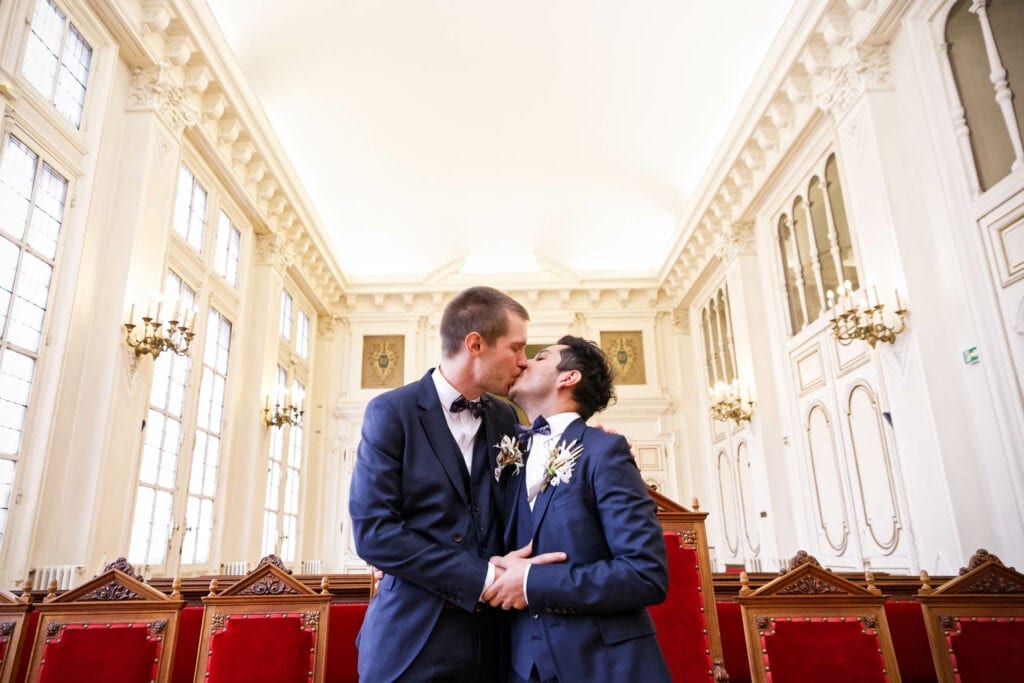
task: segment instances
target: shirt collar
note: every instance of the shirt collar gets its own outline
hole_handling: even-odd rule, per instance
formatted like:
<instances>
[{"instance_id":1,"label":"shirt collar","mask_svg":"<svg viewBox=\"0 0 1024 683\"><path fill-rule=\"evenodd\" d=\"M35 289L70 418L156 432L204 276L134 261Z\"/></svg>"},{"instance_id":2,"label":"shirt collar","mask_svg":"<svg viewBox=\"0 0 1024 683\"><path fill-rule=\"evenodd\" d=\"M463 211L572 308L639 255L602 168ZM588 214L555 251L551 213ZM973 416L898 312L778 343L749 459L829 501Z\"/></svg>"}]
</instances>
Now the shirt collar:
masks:
<instances>
[{"instance_id":1,"label":"shirt collar","mask_svg":"<svg viewBox=\"0 0 1024 683\"><path fill-rule=\"evenodd\" d=\"M551 428L551 437L560 436L570 424L581 417L578 412L564 412L545 417Z\"/></svg>"},{"instance_id":2,"label":"shirt collar","mask_svg":"<svg viewBox=\"0 0 1024 683\"><path fill-rule=\"evenodd\" d=\"M461 395L443 376L438 365L434 370L431 375L442 407L446 412L450 412L450 408L453 402Z\"/></svg>"}]
</instances>

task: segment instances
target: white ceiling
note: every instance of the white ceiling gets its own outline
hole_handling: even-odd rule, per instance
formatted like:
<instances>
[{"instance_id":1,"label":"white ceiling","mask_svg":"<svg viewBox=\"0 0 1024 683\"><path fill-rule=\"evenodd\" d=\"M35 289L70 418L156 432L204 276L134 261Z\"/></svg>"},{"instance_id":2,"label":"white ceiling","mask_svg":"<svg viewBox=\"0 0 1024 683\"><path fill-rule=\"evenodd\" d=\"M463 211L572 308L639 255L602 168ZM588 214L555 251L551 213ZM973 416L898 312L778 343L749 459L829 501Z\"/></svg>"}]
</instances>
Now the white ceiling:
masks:
<instances>
[{"instance_id":1,"label":"white ceiling","mask_svg":"<svg viewBox=\"0 0 1024 683\"><path fill-rule=\"evenodd\" d=\"M207 0L335 247L338 260L349 282L438 278L449 273L521 273L629 276L653 275L663 264L687 215L692 194L794 0L411 0Z\"/></svg>"}]
</instances>

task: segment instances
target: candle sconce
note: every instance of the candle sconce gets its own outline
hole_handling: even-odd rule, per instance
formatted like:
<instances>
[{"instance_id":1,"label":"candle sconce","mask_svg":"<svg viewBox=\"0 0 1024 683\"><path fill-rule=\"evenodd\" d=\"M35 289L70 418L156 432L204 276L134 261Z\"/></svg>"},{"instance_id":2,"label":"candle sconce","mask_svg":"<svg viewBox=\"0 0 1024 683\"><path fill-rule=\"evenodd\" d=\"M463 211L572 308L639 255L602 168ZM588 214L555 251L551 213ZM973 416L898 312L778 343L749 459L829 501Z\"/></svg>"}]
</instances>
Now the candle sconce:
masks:
<instances>
[{"instance_id":1,"label":"candle sconce","mask_svg":"<svg viewBox=\"0 0 1024 683\"><path fill-rule=\"evenodd\" d=\"M304 413L302 405L304 398L300 395L294 405L288 391L278 391L274 404L271 407L269 395L265 401L265 406L263 410L263 417L265 424L269 427L298 426L302 424Z\"/></svg>"},{"instance_id":2,"label":"candle sconce","mask_svg":"<svg viewBox=\"0 0 1024 683\"><path fill-rule=\"evenodd\" d=\"M908 311L902 306L898 290L895 290L895 319L890 323L886 323L885 306L879 299L876 288L872 286L870 292L861 294L859 300L855 299L854 293L848 280L839 286L837 294L830 290L827 294L827 302L832 316L830 320L833 334L840 344L848 345L857 340L866 341L872 348L879 342L894 343L898 335L905 331Z\"/></svg>"},{"instance_id":3,"label":"candle sconce","mask_svg":"<svg viewBox=\"0 0 1024 683\"><path fill-rule=\"evenodd\" d=\"M194 325L196 313L195 309L186 309L180 306L180 302L175 303L171 314L166 321L161 319L162 311L164 306L163 302L157 302L154 315L152 298L141 320L141 326L135 323L135 304L131 306L127 322L124 323L126 344L135 351L135 356L151 355L154 360L164 351L171 351L180 356L189 356L191 343L195 336ZM135 334L138 327L139 333Z\"/></svg>"},{"instance_id":4,"label":"candle sconce","mask_svg":"<svg viewBox=\"0 0 1024 683\"><path fill-rule=\"evenodd\" d=\"M710 412L713 418L720 421L733 420L737 426L752 419L755 402L749 387L742 386L738 380L734 380L730 385L720 381L713 386L708 388L710 405Z\"/></svg>"}]
</instances>

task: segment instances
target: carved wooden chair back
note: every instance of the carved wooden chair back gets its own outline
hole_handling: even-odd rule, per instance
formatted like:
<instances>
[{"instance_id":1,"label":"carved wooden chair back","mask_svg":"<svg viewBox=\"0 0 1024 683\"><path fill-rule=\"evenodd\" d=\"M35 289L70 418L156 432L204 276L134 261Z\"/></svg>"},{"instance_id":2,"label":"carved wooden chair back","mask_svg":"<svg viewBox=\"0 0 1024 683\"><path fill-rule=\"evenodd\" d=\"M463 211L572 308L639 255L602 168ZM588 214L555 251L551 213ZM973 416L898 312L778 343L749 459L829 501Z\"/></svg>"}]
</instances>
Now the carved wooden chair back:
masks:
<instances>
[{"instance_id":1,"label":"carved wooden chair back","mask_svg":"<svg viewBox=\"0 0 1024 683\"><path fill-rule=\"evenodd\" d=\"M674 677L685 680L702 681L729 681L722 658L722 637L718 627L718 613L715 607L715 587L712 581L711 553L708 549L708 533L704 523L709 513L699 511L699 505L695 498L691 510L652 489L647 490L657 506L657 516L666 535L666 549L669 554L670 594L665 606L655 605L649 609L659 634L658 639ZM666 607L678 605L688 610L685 615L665 614ZM674 642L665 642L671 636Z\"/></svg>"},{"instance_id":2,"label":"carved wooden chair back","mask_svg":"<svg viewBox=\"0 0 1024 683\"><path fill-rule=\"evenodd\" d=\"M28 672L28 681L44 683L163 683L170 680L179 614L184 603L174 595L168 596L144 583L124 558L119 558L100 575L79 587L36 606L39 616Z\"/></svg>"},{"instance_id":3,"label":"carved wooden chair back","mask_svg":"<svg viewBox=\"0 0 1024 683\"><path fill-rule=\"evenodd\" d=\"M216 580L211 585L210 595L203 599L205 609L194 681L198 683L225 683L239 681L250 683L319 683L324 680L327 638L326 631L331 597L324 583L320 592L313 591L285 570L279 560L265 558L258 567L222 592L217 593Z\"/></svg>"},{"instance_id":4,"label":"carved wooden chair back","mask_svg":"<svg viewBox=\"0 0 1024 683\"><path fill-rule=\"evenodd\" d=\"M8 683L13 680L18 666L22 645L22 640L25 636L28 618L28 613L31 607L29 602L20 598L9 592L0 590L0 683Z\"/></svg>"},{"instance_id":5,"label":"carved wooden chair back","mask_svg":"<svg viewBox=\"0 0 1024 683\"><path fill-rule=\"evenodd\" d=\"M756 683L791 681L828 681L832 683L900 683L900 676L883 605L885 600L878 590L861 587L822 568L815 558L801 551L791 562L789 571L755 591L749 589L746 573L741 574L740 602L752 681Z\"/></svg>"},{"instance_id":6,"label":"carved wooden chair back","mask_svg":"<svg viewBox=\"0 0 1024 683\"><path fill-rule=\"evenodd\" d=\"M923 612L938 680L943 683L977 683L982 681L1011 680L1005 677L1024 673L1024 576L1011 567L1006 567L998 557L980 548L959 575L932 591L924 574L924 585L918 596Z\"/></svg>"}]
</instances>

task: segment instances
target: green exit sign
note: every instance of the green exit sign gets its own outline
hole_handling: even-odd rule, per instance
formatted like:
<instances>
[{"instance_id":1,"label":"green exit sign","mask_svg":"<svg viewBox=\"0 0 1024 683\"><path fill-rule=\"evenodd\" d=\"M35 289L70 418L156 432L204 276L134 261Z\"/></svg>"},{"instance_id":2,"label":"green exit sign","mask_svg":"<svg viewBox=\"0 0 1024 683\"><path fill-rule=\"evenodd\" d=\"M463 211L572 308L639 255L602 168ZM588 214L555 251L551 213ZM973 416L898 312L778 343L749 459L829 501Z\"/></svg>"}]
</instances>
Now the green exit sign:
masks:
<instances>
[{"instance_id":1,"label":"green exit sign","mask_svg":"<svg viewBox=\"0 0 1024 683\"><path fill-rule=\"evenodd\" d=\"M963 359L965 364L977 364L980 359L977 347L975 346L963 351Z\"/></svg>"}]
</instances>

